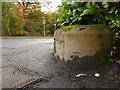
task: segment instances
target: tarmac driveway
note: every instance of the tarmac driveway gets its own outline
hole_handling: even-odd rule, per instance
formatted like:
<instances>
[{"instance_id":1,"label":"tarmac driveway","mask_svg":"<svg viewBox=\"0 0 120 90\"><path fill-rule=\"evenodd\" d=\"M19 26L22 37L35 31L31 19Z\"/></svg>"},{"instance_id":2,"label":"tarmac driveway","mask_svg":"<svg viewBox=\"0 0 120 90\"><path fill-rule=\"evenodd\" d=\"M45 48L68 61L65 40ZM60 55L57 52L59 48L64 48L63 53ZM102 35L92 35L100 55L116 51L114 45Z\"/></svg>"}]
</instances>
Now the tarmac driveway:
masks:
<instances>
[{"instance_id":1,"label":"tarmac driveway","mask_svg":"<svg viewBox=\"0 0 120 90\"><path fill-rule=\"evenodd\" d=\"M41 40L35 39L33 41L31 40L24 42L24 39L15 39L10 41L10 39L6 39L6 41L3 40L2 65L3 68L7 66L14 66L18 68L23 68L26 70L46 79L45 81L41 82L34 83L30 85L30 87L35 88L120 88L120 64L116 63L111 63L111 62L105 66L95 70L87 71L82 71L74 73L68 71L67 69L63 68L63 65L57 60L54 59L53 52L53 39L47 39ZM85 74L87 74L87 76L80 77L76 78L75 75L80 73ZM101 75L98 77L94 77L95 73L99 73ZM19 44L17 45L14 43L18 42ZM5 77L1 78L4 79L4 78ZM38 42L36 41L38 40ZM42 42L39 42L40 41Z\"/></svg>"}]
</instances>

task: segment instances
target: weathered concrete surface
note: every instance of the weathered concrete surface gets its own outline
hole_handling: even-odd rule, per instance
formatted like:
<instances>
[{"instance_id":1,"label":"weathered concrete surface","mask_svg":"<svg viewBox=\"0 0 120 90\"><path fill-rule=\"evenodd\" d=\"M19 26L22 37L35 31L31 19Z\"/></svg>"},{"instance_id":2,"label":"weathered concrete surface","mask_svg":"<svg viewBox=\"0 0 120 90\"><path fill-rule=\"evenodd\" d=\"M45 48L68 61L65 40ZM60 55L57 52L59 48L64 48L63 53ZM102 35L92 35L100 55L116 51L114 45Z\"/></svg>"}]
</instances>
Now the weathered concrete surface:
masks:
<instances>
[{"instance_id":1,"label":"weathered concrete surface","mask_svg":"<svg viewBox=\"0 0 120 90\"><path fill-rule=\"evenodd\" d=\"M54 41L54 51L55 55L58 55L62 61L63 58L64 60L64 49L65 51L64 46L65 48L64 41L64 32L61 34L60 30L57 30L55 33L54 38L55 36Z\"/></svg>"},{"instance_id":2,"label":"weathered concrete surface","mask_svg":"<svg viewBox=\"0 0 120 90\"><path fill-rule=\"evenodd\" d=\"M20 47L16 48L13 48L3 51L3 58L2 56L3 67L10 65L18 67L23 67L24 69L29 71L38 75L46 78L47 80L47 82L40 82L31 86L29 90L33 87L40 88L120 88L120 65L116 63L110 63L104 67L103 67L99 69L88 71L81 71L74 73L68 72L68 70L64 68L62 64L53 58L53 43L44 43L28 45L27 43L25 43L29 46L24 45ZM82 77L76 78L73 76L80 73L84 73L88 75L86 77ZM100 77L96 78L94 75L96 72L100 74ZM18 42L22 42L22 40L19 40L17 39Z\"/></svg>"},{"instance_id":3,"label":"weathered concrete surface","mask_svg":"<svg viewBox=\"0 0 120 90\"><path fill-rule=\"evenodd\" d=\"M21 88L25 86L25 85L30 83L31 80L31 82L39 79L40 78L36 76L38 75L33 75L30 73L29 73L23 69L17 67L17 68L13 66L9 66L2 68L2 88Z\"/></svg>"},{"instance_id":4,"label":"weathered concrete surface","mask_svg":"<svg viewBox=\"0 0 120 90\"><path fill-rule=\"evenodd\" d=\"M55 32L55 56L58 56L62 62L63 62L72 69L75 68L79 70L80 69L84 69L86 65L88 66L87 68L89 69L93 67L93 68L98 65L95 63L104 63L105 58L106 60L107 54L109 52L112 46L112 39L113 41L112 33L109 29L108 27L100 25L96 26L94 25L88 26L90 25L87 25L83 26L77 26L73 28L69 29L71 30L64 31L64 27L63 30L59 30ZM106 58L105 55L102 54L106 54ZM98 54L99 52L99 56ZM100 60L101 58L101 62ZM102 60L103 58L104 60Z\"/></svg>"}]
</instances>

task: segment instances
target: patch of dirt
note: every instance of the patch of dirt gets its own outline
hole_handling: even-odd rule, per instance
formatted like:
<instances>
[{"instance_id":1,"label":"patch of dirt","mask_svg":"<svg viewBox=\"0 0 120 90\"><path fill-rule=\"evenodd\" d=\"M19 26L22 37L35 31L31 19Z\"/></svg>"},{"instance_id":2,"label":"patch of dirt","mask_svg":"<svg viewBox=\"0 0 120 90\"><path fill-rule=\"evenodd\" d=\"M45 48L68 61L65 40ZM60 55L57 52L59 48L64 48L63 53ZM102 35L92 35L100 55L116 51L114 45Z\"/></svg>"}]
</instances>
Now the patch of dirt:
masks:
<instances>
[{"instance_id":1,"label":"patch of dirt","mask_svg":"<svg viewBox=\"0 0 120 90\"><path fill-rule=\"evenodd\" d=\"M110 62L104 66L100 68L98 68L95 70L87 71L83 71L75 72L70 74L70 77L72 81L80 83L82 85L79 87L86 88L120 88L120 64L119 64L115 62ZM83 77L85 76L78 77L76 78L75 76L81 73L82 74L87 74L87 76ZM96 76L95 75L96 73L100 75Z\"/></svg>"}]
</instances>

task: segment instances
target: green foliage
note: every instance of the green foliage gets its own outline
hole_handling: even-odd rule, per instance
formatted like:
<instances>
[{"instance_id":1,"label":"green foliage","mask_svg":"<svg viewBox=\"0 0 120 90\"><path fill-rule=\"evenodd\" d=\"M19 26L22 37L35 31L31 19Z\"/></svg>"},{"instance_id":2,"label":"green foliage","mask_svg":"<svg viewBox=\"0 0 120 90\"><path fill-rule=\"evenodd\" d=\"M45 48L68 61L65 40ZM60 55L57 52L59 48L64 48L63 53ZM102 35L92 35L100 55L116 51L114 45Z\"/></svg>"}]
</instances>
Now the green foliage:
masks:
<instances>
[{"instance_id":1,"label":"green foliage","mask_svg":"<svg viewBox=\"0 0 120 90\"><path fill-rule=\"evenodd\" d=\"M24 27L25 31L32 35L34 35L38 33L40 34L41 31L42 33L43 27L42 21L43 23L42 19L43 13L40 11L33 11L28 13Z\"/></svg>"},{"instance_id":2,"label":"green foliage","mask_svg":"<svg viewBox=\"0 0 120 90\"><path fill-rule=\"evenodd\" d=\"M49 34L52 34L52 35L54 34L54 29L53 29L54 28L54 23L56 23L54 22L54 13L48 12L45 14L45 19L46 19L46 31L49 32ZM49 31L50 31L50 32Z\"/></svg>"},{"instance_id":3,"label":"green foliage","mask_svg":"<svg viewBox=\"0 0 120 90\"><path fill-rule=\"evenodd\" d=\"M74 25L78 24L82 25L97 24L104 24L108 25L112 27L116 27L114 26L120 27L119 22L120 22L120 18L119 13L120 15L120 10L119 6L120 6L118 2L108 2L110 3L106 2L76 2L72 3L66 2L62 2L62 4L63 5L59 6L60 10L58 13L58 19L60 23L61 26Z\"/></svg>"},{"instance_id":4,"label":"green foliage","mask_svg":"<svg viewBox=\"0 0 120 90\"><path fill-rule=\"evenodd\" d=\"M46 23L46 34L50 34L53 30L54 18L52 13L50 12L49 12L45 14L45 13L41 11L41 5L39 3L21 2L21 3L19 2L15 4L16 3L10 2L2 2L2 23L3 35L9 36L26 35L43 35L43 17L45 17Z\"/></svg>"},{"instance_id":5,"label":"green foliage","mask_svg":"<svg viewBox=\"0 0 120 90\"><path fill-rule=\"evenodd\" d=\"M2 12L2 2L0 0L0 23L2 20L1 14Z\"/></svg>"},{"instance_id":6,"label":"green foliage","mask_svg":"<svg viewBox=\"0 0 120 90\"><path fill-rule=\"evenodd\" d=\"M18 17L16 13L17 9L12 2L8 2L8 3L3 2L2 5L2 24L3 34L8 35L16 35L14 34L19 33L23 30L21 28L23 21L19 16Z\"/></svg>"},{"instance_id":7,"label":"green foliage","mask_svg":"<svg viewBox=\"0 0 120 90\"><path fill-rule=\"evenodd\" d=\"M60 27L72 25L82 25L99 24L103 24L109 26L113 31L115 35L114 42L115 47L116 45L120 45L120 2L106 2L106 0L103 0L103 2L76 2L73 0L70 1L66 2L62 2L62 4L63 5L59 6L58 15L58 19L59 25Z\"/></svg>"}]
</instances>

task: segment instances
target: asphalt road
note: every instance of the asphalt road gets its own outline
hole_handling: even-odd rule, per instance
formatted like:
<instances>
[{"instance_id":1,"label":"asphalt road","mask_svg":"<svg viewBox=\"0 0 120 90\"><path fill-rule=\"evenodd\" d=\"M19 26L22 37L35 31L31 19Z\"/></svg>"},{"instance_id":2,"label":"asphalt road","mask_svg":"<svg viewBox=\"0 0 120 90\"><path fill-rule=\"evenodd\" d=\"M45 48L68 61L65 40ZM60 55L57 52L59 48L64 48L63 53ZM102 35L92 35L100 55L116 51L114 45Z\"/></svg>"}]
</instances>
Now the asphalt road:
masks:
<instances>
[{"instance_id":1,"label":"asphalt road","mask_svg":"<svg viewBox=\"0 0 120 90\"><path fill-rule=\"evenodd\" d=\"M47 78L48 82L44 83L41 85L37 85L37 87L44 88L51 88L72 87L76 87L76 82L74 85L73 83L75 82L70 82L69 75L67 72L60 63L57 62L53 57L53 39L3 39L2 42L2 46L3 50L2 55L3 55L2 60L2 67L5 67L10 65L18 67L23 67L23 68L39 75L43 77Z\"/></svg>"},{"instance_id":2,"label":"asphalt road","mask_svg":"<svg viewBox=\"0 0 120 90\"><path fill-rule=\"evenodd\" d=\"M54 42L53 38L49 38L47 39L2 39L2 47L3 49L8 48L15 48L24 46L28 45L32 45L46 43L46 44L49 43L53 43Z\"/></svg>"},{"instance_id":3,"label":"asphalt road","mask_svg":"<svg viewBox=\"0 0 120 90\"><path fill-rule=\"evenodd\" d=\"M2 55L2 67L8 66L11 65L18 67L23 67L23 68L39 75L43 77L47 78L47 82L43 82L42 84L37 84L33 85L33 87L42 88L116 88L120 87L120 65L119 65L115 63L110 64L97 70L85 71L80 71L76 73L69 72L67 69L63 68L63 64L54 59L53 52L53 39L3 39L2 42L2 46L3 50ZM75 78L74 76L79 73L86 74L88 75L84 77ZM100 73L100 77L94 77L95 73Z\"/></svg>"}]
</instances>

